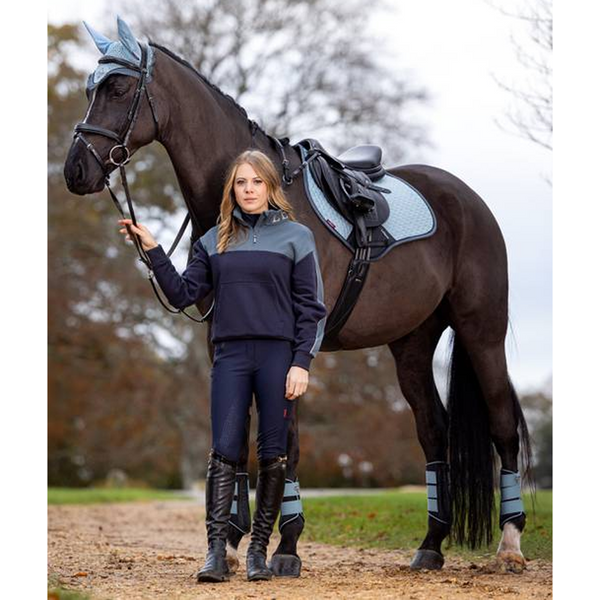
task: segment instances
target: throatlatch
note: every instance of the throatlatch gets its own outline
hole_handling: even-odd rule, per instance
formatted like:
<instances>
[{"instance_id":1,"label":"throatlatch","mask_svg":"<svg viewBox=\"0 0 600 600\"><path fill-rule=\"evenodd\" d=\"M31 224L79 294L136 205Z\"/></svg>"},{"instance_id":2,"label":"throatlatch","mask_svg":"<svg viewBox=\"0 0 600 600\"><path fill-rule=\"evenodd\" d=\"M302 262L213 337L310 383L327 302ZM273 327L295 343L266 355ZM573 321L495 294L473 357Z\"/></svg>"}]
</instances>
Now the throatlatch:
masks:
<instances>
[{"instance_id":1,"label":"throatlatch","mask_svg":"<svg viewBox=\"0 0 600 600\"><path fill-rule=\"evenodd\" d=\"M434 519L450 526L451 522L450 482L449 464L443 461L434 461L426 464L427 503L428 515Z\"/></svg>"},{"instance_id":2,"label":"throatlatch","mask_svg":"<svg viewBox=\"0 0 600 600\"><path fill-rule=\"evenodd\" d=\"M523 502L521 498L521 478L519 472L513 472L506 469L501 469L501 473L500 490L501 494L500 515L499 525L501 530L506 522L525 514Z\"/></svg>"}]
</instances>

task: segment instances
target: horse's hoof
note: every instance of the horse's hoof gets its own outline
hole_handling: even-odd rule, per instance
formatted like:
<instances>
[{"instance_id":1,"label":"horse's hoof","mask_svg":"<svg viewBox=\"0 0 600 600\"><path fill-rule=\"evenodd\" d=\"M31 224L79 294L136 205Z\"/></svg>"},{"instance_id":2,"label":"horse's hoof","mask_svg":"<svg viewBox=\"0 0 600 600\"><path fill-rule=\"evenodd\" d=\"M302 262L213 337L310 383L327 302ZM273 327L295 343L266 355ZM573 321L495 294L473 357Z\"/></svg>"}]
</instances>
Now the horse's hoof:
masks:
<instances>
[{"instance_id":1,"label":"horse's hoof","mask_svg":"<svg viewBox=\"0 0 600 600\"><path fill-rule=\"evenodd\" d=\"M300 577L302 565L302 561L298 556L285 554L273 554L269 566L269 567L275 577L290 577L295 578Z\"/></svg>"},{"instance_id":2,"label":"horse's hoof","mask_svg":"<svg viewBox=\"0 0 600 600\"><path fill-rule=\"evenodd\" d=\"M433 570L438 570L442 568L444 563L444 557L439 553L435 551L427 549L418 549L410 565L411 570L420 570L424 569Z\"/></svg>"},{"instance_id":3,"label":"horse's hoof","mask_svg":"<svg viewBox=\"0 0 600 600\"><path fill-rule=\"evenodd\" d=\"M237 555L237 551L234 547L227 543L227 548L226 559L229 570L232 574L236 573L239 567L239 559Z\"/></svg>"},{"instance_id":4,"label":"horse's hoof","mask_svg":"<svg viewBox=\"0 0 600 600\"><path fill-rule=\"evenodd\" d=\"M497 568L500 572L521 574L526 567L525 559L522 554L513 552L499 552L496 557L496 564Z\"/></svg>"}]
</instances>

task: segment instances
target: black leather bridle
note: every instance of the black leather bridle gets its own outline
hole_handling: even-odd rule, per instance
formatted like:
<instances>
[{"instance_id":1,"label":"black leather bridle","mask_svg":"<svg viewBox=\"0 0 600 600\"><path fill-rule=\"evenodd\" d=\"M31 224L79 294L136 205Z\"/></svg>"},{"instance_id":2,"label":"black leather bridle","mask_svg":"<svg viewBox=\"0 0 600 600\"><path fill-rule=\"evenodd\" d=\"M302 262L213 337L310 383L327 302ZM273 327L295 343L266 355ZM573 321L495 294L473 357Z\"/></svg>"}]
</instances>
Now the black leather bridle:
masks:
<instances>
[{"instance_id":1,"label":"black leather bridle","mask_svg":"<svg viewBox=\"0 0 600 600\"><path fill-rule=\"evenodd\" d=\"M110 185L110 178L111 166L118 167L132 223L137 227L137 222L126 176L125 165L129 162L131 155L128 144L139 115L143 96L147 97L155 127L155 138L159 127L154 101L147 84L147 79L149 71L147 46L140 44L141 52L141 59L139 65L122 58L113 56L103 56L98 63L116 63L139 73L138 82L133 100L127 114L127 120L121 134L105 128L90 124L84 121L77 124L74 129L74 139L83 143L98 163L104 175L104 182L118 211L123 219L127 217L120 202ZM164 308L173 314L182 313L193 321L201 323L207 319L214 306L214 300L206 314L198 319L188 313L183 309L176 310L166 304L159 293L155 282L151 261L142 246L138 236L126 225L129 236L133 241L141 262L145 265L148 271L148 278L157 297ZM103 160L97 150L84 134L92 134L104 136L116 142L108 153L108 162ZM177 246L190 220L190 212L188 211L172 245L166 255L170 256ZM120 158L114 155L117 151L122 153Z\"/></svg>"}]
</instances>

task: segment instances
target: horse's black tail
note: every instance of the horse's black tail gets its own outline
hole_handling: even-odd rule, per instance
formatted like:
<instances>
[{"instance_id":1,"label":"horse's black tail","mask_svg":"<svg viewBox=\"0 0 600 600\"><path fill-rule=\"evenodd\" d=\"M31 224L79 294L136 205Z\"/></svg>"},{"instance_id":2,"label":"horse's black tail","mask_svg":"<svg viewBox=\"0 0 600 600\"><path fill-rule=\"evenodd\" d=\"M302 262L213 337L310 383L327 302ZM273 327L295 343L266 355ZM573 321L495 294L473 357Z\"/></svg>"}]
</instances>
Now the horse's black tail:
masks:
<instances>
[{"instance_id":1,"label":"horse's black tail","mask_svg":"<svg viewBox=\"0 0 600 600\"><path fill-rule=\"evenodd\" d=\"M490 430L487 406L469 356L457 337L454 333L451 340L452 348L447 409L449 414L449 444L452 515L451 540L460 545L468 544L472 549L491 543L495 513L494 490L494 476L496 472L496 461ZM532 471L532 459L531 444L527 426L515 389L508 379L513 408L519 430L521 471L524 480L528 481L534 493L535 487Z\"/></svg>"},{"instance_id":2,"label":"horse's black tail","mask_svg":"<svg viewBox=\"0 0 600 600\"><path fill-rule=\"evenodd\" d=\"M472 549L491 543L493 520L495 514L494 489L495 457L490 431L487 406L469 356L457 336L453 334L451 342L453 346L451 359L447 408L449 415L449 444L452 517L451 540L460 545L468 544Z\"/></svg>"}]
</instances>

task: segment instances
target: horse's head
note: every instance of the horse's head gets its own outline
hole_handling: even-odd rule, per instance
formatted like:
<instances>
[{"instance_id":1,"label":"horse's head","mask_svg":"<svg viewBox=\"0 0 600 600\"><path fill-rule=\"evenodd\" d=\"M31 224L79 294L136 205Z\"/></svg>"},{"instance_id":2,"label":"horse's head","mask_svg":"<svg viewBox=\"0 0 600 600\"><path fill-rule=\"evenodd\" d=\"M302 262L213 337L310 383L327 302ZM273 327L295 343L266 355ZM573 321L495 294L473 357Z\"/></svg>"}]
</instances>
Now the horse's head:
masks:
<instances>
[{"instance_id":1,"label":"horse's head","mask_svg":"<svg viewBox=\"0 0 600 600\"><path fill-rule=\"evenodd\" d=\"M74 139L65 162L64 175L69 191L81 195L101 191L109 174L120 164L124 164L135 151L155 139L158 131L158 122L153 99L147 84L152 80L154 61L154 50L149 46L138 42L125 22L117 16L119 41L112 41L85 24L97 47L103 55L96 70L89 76L86 89L89 102L84 119L75 128Z\"/></svg>"}]
</instances>

